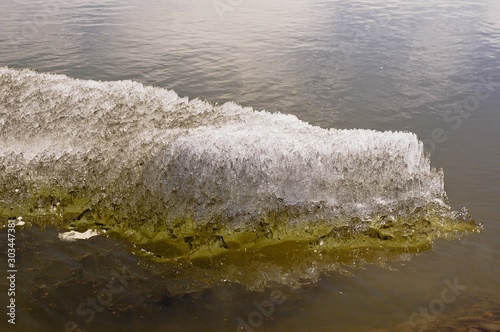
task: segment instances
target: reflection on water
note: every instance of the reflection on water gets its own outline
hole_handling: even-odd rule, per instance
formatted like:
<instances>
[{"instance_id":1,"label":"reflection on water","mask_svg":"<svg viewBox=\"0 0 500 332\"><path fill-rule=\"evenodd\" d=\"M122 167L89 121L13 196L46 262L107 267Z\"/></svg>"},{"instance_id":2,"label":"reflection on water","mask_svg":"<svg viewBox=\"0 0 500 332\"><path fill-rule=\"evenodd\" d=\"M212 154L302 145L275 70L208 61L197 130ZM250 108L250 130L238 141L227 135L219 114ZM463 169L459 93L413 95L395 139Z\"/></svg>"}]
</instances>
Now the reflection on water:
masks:
<instances>
[{"instance_id":1,"label":"reflection on water","mask_svg":"<svg viewBox=\"0 0 500 332\"><path fill-rule=\"evenodd\" d=\"M391 269L372 267L350 270L351 275L336 273L322 276L321 281L296 291L280 287L287 300L274 306L274 311L259 324L258 315L254 315L255 331L332 331L359 331L371 328L403 330L411 315L440 296L445 280L457 279L468 288L434 320L428 321L429 327L447 320L458 322L458 316L480 316L471 325L500 320L499 285L499 178L500 152L498 147L500 60L500 7L496 0L477 3L468 0L427 2L421 1L243 1L219 15L214 7L215 1L71 1L29 1L0 2L0 65L33 68L67 74L74 77L107 80L129 79L173 89L180 94L221 103L230 100L259 109L295 114L301 119L326 128L369 128L381 130L407 130L417 133L420 139L431 138L435 128L441 128L446 136L433 152L432 161L435 166L444 168L446 189L453 207L467 206L476 220L486 223L484 232L455 242L437 242L433 249L409 260L393 264ZM270 300L274 284L265 292L249 292L236 285L223 283L206 291L180 296L170 294L167 286L176 283L175 272L128 254L126 244L110 239L98 239L70 244L58 242L54 231L24 230L19 240L19 321L30 330L53 327L62 330L69 321L91 331L117 326L129 331L143 325L153 330L193 331L235 330L240 316L246 323L256 308L252 302ZM113 296L112 302L88 324L76 311L80 303L96 296L109 283L112 270L124 271L129 287ZM455 128L442 115L459 103L474 95L478 84L489 75L493 75L491 94Z\"/></svg>"}]
</instances>

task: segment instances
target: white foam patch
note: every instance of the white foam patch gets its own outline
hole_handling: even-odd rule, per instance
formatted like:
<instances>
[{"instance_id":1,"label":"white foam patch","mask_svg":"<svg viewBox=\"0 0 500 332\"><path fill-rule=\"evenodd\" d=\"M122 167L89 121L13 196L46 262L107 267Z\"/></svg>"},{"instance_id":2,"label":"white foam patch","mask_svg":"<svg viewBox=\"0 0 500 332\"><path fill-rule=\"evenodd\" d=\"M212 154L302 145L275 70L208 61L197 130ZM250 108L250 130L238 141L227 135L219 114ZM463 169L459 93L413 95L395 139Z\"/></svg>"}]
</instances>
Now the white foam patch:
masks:
<instances>
[{"instance_id":1,"label":"white foam patch","mask_svg":"<svg viewBox=\"0 0 500 332\"><path fill-rule=\"evenodd\" d=\"M72 242L76 241L77 240L85 240L95 236L98 236L99 234L96 230L90 229L84 232L71 231L63 233L58 234L58 238L63 241Z\"/></svg>"},{"instance_id":2,"label":"white foam patch","mask_svg":"<svg viewBox=\"0 0 500 332\"><path fill-rule=\"evenodd\" d=\"M23 226L27 223L22 220L22 217L18 217L16 222L16 226Z\"/></svg>"}]
</instances>

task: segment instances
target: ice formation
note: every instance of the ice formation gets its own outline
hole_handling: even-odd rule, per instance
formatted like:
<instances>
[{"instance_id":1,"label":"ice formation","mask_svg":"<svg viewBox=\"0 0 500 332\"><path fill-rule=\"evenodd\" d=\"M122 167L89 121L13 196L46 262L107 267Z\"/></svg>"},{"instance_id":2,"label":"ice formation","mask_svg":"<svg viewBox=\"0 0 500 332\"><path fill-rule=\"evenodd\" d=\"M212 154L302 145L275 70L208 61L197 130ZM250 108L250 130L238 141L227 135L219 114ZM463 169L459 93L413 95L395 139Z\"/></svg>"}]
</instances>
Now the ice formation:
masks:
<instances>
[{"instance_id":1,"label":"ice formation","mask_svg":"<svg viewBox=\"0 0 500 332\"><path fill-rule=\"evenodd\" d=\"M127 231L148 223L154 230L181 227L177 234L189 239L188 232L208 224L233 230L262 228L262 224L285 223L285 227L308 227L320 222L328 226L347 226L367 230L367 223L378 218L386 223L401 220L415 214L424 219L451 213L447 204L442 172L431 169L429 159L424 153L422 144L413 133L326 129L312 126L291 115L277 114L245 108L232 103L216 105L196 99L181 98L174 92L129 81L105 82L73 79L62 75L42 74L29 70L16 70L3 67L0 71L0 206L2 215L12 217L19 215L36 218L48 217L66 224L87 219L99 225L118 225Z\"/></svg>"}]
</instances>

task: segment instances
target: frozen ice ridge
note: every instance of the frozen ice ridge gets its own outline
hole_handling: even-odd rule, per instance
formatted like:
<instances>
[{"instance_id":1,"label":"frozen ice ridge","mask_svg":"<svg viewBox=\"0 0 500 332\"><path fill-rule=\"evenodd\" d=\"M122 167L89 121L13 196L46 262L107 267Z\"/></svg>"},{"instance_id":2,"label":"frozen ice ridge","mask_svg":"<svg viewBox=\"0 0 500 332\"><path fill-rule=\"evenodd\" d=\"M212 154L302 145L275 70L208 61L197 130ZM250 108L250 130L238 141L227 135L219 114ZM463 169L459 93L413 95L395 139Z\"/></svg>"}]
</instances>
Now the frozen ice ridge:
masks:
<instances>
[{"instance_id":1,"label":"frozen ice ridge","mask_svg":"<svg viewBox=\"0 0 500 332\"><path fill-rule=\"evenodd\" d=\"M63 75L45 74L1 67L0 75L0 206L4 215L20 213L36 215L53 214L66 222L80 218L111 218L114 222L139 223L152 220L167 226L187 218L197 226L215 221L231 228L251 227L272 215L286 216L288 224L297 226L321 220L327 223L336 220L367 220L382 216L402 216L430 208L448 212L442 172L431 169L429 159L424 153L422 144L413 133L326 129L312 126L291 115L277 114L245 108L232 102L217 106L197 99L180 98L175 92L130 81L102 82L73 79Z\"/></svg>"}]
</instances>

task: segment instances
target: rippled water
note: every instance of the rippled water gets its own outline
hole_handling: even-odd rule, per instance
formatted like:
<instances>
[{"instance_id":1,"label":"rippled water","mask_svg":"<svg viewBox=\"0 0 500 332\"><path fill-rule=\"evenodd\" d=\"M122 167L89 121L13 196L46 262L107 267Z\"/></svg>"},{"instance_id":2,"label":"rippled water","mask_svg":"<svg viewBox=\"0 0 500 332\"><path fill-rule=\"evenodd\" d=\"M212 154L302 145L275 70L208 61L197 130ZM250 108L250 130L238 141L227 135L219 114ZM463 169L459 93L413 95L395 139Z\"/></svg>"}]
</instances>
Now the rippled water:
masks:
<instances>
[{"instance_id":1,"label":"rippled water","mask_svg":"<svg viewBox=\"0 0 500 332\"><path fill-rule=\"evenodd\" d=\"M481 313L491 311L500 321L500 253L499 236L500 160L500 2L493 0L478 3L471 1L262 1L97 1L93 2L27 1L0 2L0 65L66 74L73 77L105 81L127 79L175 90L180 96L197 97L221 104L227 100L269 111L294 114L300 119L324 128L361 128L381 130L406 130L416 133L431 154L431 162L445 171L445 187L453 208L466 206L477 221L484 223L484 232L451 242L437 241L432 249L408 260L387 263L388 267L370 266L322 276L319 282L294 291L272 284L265 292L248 292L239 285L222 283L208 290L175 297L167 291L176 283L175 271L129 254L128 244L105 238L70 244L60 242L53 230L26 229L18 234L18 328L25 326L27 330L60 329L71 321L87 331L104 330L113 326L132 331L146 327L156 331L191 331L236 330L239 316L247 321L257 307L251 302L270 300L273 289L281 291L286 301L276 305L267 319L251 328L256 331L333 331L404 330L414 312L438 302L447 281L457 280L466 288L439 314L423 320L431 327L439 321L455 320L477 304ZM93 297L110 282L112 270L121 271L125 267L131 271L122 292L89 324L77 312L78 305L88 297Z\"/></svg>"}]
</instances>

